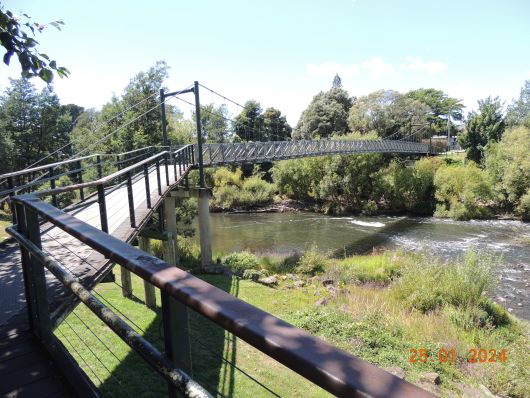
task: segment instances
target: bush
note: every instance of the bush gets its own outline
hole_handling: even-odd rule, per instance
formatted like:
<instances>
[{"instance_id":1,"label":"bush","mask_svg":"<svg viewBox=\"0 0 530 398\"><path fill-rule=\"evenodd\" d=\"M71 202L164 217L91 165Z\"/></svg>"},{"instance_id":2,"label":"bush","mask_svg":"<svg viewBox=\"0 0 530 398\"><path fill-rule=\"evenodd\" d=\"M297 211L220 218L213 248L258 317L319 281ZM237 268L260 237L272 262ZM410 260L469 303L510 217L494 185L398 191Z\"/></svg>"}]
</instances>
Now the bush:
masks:
<instances>
[{"instance_id":1,"label":"bush","mask_svg":"<svg viewBox=\"0 0 530 398\"><path fill-rule=\"evenodd\" d=\"M233 186L241 187L242 179L242 172L239 168L232 172L225 167L221 167L216 169L213 176L214 187L218 187Z\"/></svg>"},{"instance_id":2,"label":"bush","mask_svg":"<svg viewBox=\"0 0 530 398\"><path fill-rule=\"evenodd\" d=\"M454 262L445 264L425 258L404 268L402 275L393 287L394 294L410 308L413 308L425 313L447 306L452 306L462 310L466 310L470 313L478 309L483 311L490 307L484 296L486 290L493 285L493 274L492 270L495 263L492 258L469 251L464 257Z\"/></svg>"},{"instance_id":3,"label":"bush","mask_svg":"<svg viewBox=\"0 0 530 398\"><path fill-rule=\"evenodd\" d=\"M530 188L528 188L525 194L521 197L519 201L519 205L517 207L517 212L521 217L524 221L530 221Z\"/></svg>"},{"instance_id":4,"label":"bush","mask_svg":"<svg viewBox=\"0 0 530 398\"><path fill-rule=\"evenodd\" d=\"M267 182L263 180L258 176L253 176L248 178L243 181L242 189L243 193L243 198L247 205L253 206L266 204L272 202L274 195L275 190L274 185Z\"/></svg>"},{"instance_id":5,"label":"bush","mask_svg":"<svg viewBox=\"0 0 530 398\"><path fill-rule=\"evenodd\" d=\"M259 262L257 257L253 254L247 251L240 252L235 252L230 254L223 259L223 263L231 269L233 273L239 276L243 276L245 270L254 270L259 268Z\"/></svg>"},{"instance_id":6,"label":"bush","mask_svg":"<svg viewBox=\"0 0 530 398\"><path fill-rule=\"evenodd\" d=\"M177 236L177 243L179 255L179 259L181 267L188 269L198 268L202 266L201 261L201 253L199 245L191 239L187 237L181 236Z\"/></svg>"},{"instance_id":7,"label":"bush","mask_svg":"<svg viewBox=\"0 0 530 398\"><path fill-rule=\"evenodd\" d=\"M263 268L271 273L280 274L288 273L292 273L296 272L296 266L302 256L298 253L295 253L287 256L273 255L265 256L261 257L261 264L262 268Z\"/></svg>"},{"instance_id":8,"label":"bush","mask_svg":"<svg viewBox=\"0 0 530 398\"><path fill-rule=\"evenodd\" d=\"M323 272L326 267L328 263L327 257L318 252L318 248L314 247L304 253L298 262L295 268L296 272L304 274L313 275L317 273Z\"/></svg>"},{"instance_id":9,"label":"bush","mask_svg":"<svg viewBox=\"0 0 530 398\"><path fill-rule=\"evenodd\" d=\"M466 220L474 218L485 218L491 215L491 207L493 204L494 195L492 182L486 173L481 170L471 161L469 164L460 166L443 166L439 168L435 175L434 182L436 189L435 197L438 202L436 208L435 216L442 217L449 217L456 220Z\"/></svg>"},{"instance_id":10,"label":"bush","mask_svg":"<svg viewBox=\"0 0 530 398\"><path fill-rule=\"evenodd\" d=\"M316 158L308 158L282 161L275 164L272 174L275 182L280 193L294 199L298 199L302 200L315 198L317 195L317 191L320 180L323 178L324 165L329 162L329 158L320 157Z\"/></svg>"}]
</instances>

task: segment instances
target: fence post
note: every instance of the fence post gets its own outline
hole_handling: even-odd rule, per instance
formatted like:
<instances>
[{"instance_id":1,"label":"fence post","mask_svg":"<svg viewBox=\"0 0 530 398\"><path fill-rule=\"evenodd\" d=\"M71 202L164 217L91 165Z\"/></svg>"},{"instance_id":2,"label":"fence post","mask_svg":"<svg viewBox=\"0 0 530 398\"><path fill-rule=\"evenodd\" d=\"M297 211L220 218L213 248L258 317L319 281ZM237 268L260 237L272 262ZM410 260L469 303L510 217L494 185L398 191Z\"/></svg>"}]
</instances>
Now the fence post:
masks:
<instances>
[{"instance_id":1,"label":"fence post","mask_svg":"<svg viewBox=\"0 0 530 398\"><path fill-rule=\"evenodd\" d=\"M144 177L145 181L146 195L147 208L150 209L151 209L151 193L149 179L149 173L147 164L144 164L143 167Z\"/></svg>"},{"instance_id":2,"label":"fence post","mask_svg":"<svg viewBox=\"0 0 530 398\"><path fill-rule=\"evenodd\" d=\"M82 164L81 166L81 161L79 161L76 163L79 170L78 175L78 177L79 183L83 184L82 168L81 170ZM84 190L81 186L80 191L80 197L81 201L84 201L85 199L84 194Z\"/></svg>"},{"instance_id":3,"label":"fence post","mask_svg":"<svg viewBox=\"0 0 530 398\"><path fill-rule=\"evenodd\" d=\"M189 327L188 308L183 304L179 302L165 292L161 292L162 306L162 312L165 352L167 357L179 368L191 376L192 373L192 366L189 335ZM164 261L172 265L178 266L179 262L176 237L177 238L176 218L175 209L175 197L168 197L164 199L164 209L167 240L163 242L164 246ZM169 397L175 397L180 396L171 384L169 387Z\"/></svg>"},{"instance_id":4,"label":"fence post","mask_svg":"<svg viewBox=\"0 0 530 398\"><path fill-rule=\"evenodd\" d=\"M101 161L101 156L99 155L96 156L97 167L98 179L101 179L103 177L103 173Z\"/></svg>"},{"instance_id":5,"label":"fence post","mask_svg":"<svg viewBox=\"0 0 530 398\"><path fill-rule=\"evenodd\" d=\"M48 305L46 284L44 266L38 261L36 257L31 255L29 251L21 245L22 263L29 322L32 331L45 346L50 346L52 339L52 330ZM38 215L34 210L21 204L17 203L16 208L19 232L26 237L40 249L41 245L40 226L39 227Z\"/></svg>"},{"instance_id":6,"label":"fence post","mask_svg":"<svg viewBox=\"0 0 530 398\"><path fill-rule=\"evenodd\" d=\"M52 194L52 202L53 206L58 207L57 195L56 194ZM56 182L55 178L51 178L50 183L50 187L52 190L56 188ZM51 166L48 170L49 176L52 177L54 176L54 168L52 167Z\"/></svg>"},{"instance_id":7,"label":"fence post","mask_svg":"<svg viewBox=\"0 0 530 398\"><path fill-rule=\"evenodd\" d=\"M150 308L156 308L156 300L155 289L153 285L146 281L144 281L145 301L146 306ZM146 253L150 253L150 239L146 237L142 236L138 236L139 248Z\"/></svg>"},{"instance_id":8,"label":"fence post","mask_svg":"<svg viewBox=\"0 0 530 398\"><path fill-rule=\"evenodd\" d=\"M130 224L132 228L136 228L135 217L134 199L133 194L132 184L132 180L131 171L127 172L127 179L126 186L127 184L128 201L130 220Z\"/></svg>"},{"instance_id":9,"label":"fence post","mask_svg":"<svg viewBox=\"0 0 530 398\"><path fill-rule=\"evenodd\" d=\"M100 215L101 229L103 232L108 233L109 232L107 215L105 193L103 184L98 184L97 186L98 200Z\"/></svg>"}]
</instances>

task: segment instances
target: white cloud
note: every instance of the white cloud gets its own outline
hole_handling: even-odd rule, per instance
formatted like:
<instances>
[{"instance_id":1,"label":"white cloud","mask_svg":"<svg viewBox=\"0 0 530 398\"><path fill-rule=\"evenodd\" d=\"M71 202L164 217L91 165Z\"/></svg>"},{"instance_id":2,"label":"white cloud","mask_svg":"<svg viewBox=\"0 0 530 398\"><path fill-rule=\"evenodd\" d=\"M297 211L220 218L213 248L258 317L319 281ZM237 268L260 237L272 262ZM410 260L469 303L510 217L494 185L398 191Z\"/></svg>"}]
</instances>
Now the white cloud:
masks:
<instances>
[{"instance_id":1,"label":"white cloud","mask_svg":"<svg viewBox=\"0 0 530 398\"><path fill-rule=\"evenodd\" d=\"M424 71L431 75L437 74L442 72L446 69L446 65L444 63L437 61L430 61L424 62L421 57L415 57L407 56L405 59L406 63L406 67L411 70L418 71Z\"/></svg>"},{"instance_id":2,"label":"white cloud","mask_svg":"<svg viewBox=\"0 0 530 398\"><path fill-rule=\"evenodd\" d=\"M377 77L382 76L392 75L394 73L394 69L392 65L388 64L383 61L382 57L376 56L371 59L365 60L362 64L363 68L368 69L372 75Z\"/></svg>"},{"instance_id":3,"label":"white cloud","mask_svg":"<svg viewBox=\"0 0 530 398\"><path fill-rule=\"evenodd\" d=\"M311 64L307 66L307 73L312 76L325 77L334 77L336 73L343 78L347 78L356 76L359 72L359 67L357 64L345 65L338 63L323 63L319 65Z\"/></svg>"}]
</instances>

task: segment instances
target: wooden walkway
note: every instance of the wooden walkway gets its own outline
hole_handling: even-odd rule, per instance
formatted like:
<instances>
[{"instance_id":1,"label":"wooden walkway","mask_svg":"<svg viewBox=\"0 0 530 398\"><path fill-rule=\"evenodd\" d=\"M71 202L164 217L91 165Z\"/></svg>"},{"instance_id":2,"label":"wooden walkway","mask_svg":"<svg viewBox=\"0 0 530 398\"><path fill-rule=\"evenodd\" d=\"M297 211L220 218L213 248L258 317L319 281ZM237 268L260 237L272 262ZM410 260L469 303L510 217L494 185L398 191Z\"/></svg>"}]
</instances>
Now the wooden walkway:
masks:
<instances>
[{"instance_id":1,"label":"wooden walkway","mask_svg":"<svg viewBox=\"0 0 530 398\"><path fill-rule=\"evenodd\" d=\"M15 243L8 242L0 246L0 397L68 397L73 395L67 383L62 379L46 353L29 331L25 301L20 253ZM131 228L127 191L125 183L105 190L106 198L109 233L123 241L131 241L167 193L178 185L184 175L175 176L173 168L169 167L169 187L166 183L165 167L160 168L162 187L162 196L158 192L157 175L154 167L149 170L149 177L152 209L148 209L144 177L141 173L133 181L133 193L137 228ZM41 227L42 245L43 250L83 281L84 286L92 287L109 271L112 265L103 256L58 228L44 223ZM59 322L77 303L61 284L46 270L48 293L52 322ZM68 212L83 221L97 228L101 228L99 208L95 194Z\"/></svg>"}]
</instances>

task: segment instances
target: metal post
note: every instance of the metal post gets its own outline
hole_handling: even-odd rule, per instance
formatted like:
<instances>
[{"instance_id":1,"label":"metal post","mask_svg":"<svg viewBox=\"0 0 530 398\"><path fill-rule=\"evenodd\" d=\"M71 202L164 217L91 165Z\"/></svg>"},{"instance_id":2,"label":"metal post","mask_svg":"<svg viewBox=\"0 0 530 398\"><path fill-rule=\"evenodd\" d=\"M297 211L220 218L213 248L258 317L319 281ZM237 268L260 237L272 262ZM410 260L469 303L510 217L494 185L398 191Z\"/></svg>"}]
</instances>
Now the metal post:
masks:
<instances>
[{"instance_id":1,"label":"metal post","mask_svg":"<svg viewBox=\"0 0 530 398\"><path fill-rule=\"evenodd\" d=\"M160 163L158 157L155 159L156 173L157 179L158 193L161 197L162 193L161 181L160 168Z\"/></svg>"},{"instance_id":2,"label":"metal post","mask_svg":"<svg viewBox=\"0 0 530 398\"><path fill-rule=\"evenodd\" d=\"M165 101L165 97L164 90L160 88L160 99L161 103L160 104L161 108L162 130L163 146L168 146L167 129L166 122Z\"/></svg>"},{"instance_id":3,"label":"metal post","mask_svg":"<svg viewBox=\"0 0 530 398\"><path fill-rule=\"evenodd\" d=\"M150 209L151 209L151 196L149 179L149 175L148 168L147 164L144 164L143 168L144 174L145 184L146 190L146 194L147 208Z\"/></svg>"},{"instance_id":4,"label":"metal post","mask_svg":"<svg viewBox=\"0 0 530 398\"><path fill-rule=\"evenodd\" d=\"M194 84L195 103L196 117L197 140L198 146L198 156L199 178L199 184L200 188L205 188L204 172L203 168L202 145L202 132L200 112L199 86L198 81L195 81Z\"/></svg>"},{"instance_id":5,"label":"metal post","mask_svg":"<svg viewBox=\"0 0 530 398\"><path fill-rule=\"evenodd\" d=\"M169 170L169 155L166 153L164 156L165 165L166 181L166 186L168 186L170 185Z\"/></svg>"},{"instance_id":6,"label":"metal post","mask_svg":"<svg viewBox=\"0 0 530 398\"><path fill-rule=\"evenodd\" d=\"M152 308L156 308L156 300L155 289L153 285L148 282L144 280L145 303L147 307ZM139 248L146 253L150 253L150 239L146 237L142 236L138 236Z\"/></svg>"},{"instance_id":7,"label":"metal post","mask_svg":"<svg viewBox=\"0 0 530 398\"><path fill-rule=\"evenodd\" d=\"M31 255L29 251L21 245L22 263L24 279L26 299L30 324L32 331L46 347L52 342L52 331L47 296L47 292L44 268L43 264L38 261L36 257ZM24 206L20 204L16 204L16 208L19 232L27 238L40 249L41 247L40 225L39 227L38 214L32 209Z\"/></svg>"},{"instance_id":8,"label":"metal post","mask_svg":"<svg viewBox=\"0 0 530 398\"><path fill-rule=\"evenodd\" d=\"M83 179L81 165L81 161L78 161L77 164L79 170L78 175L78 179L81 184L83 183ZM84 194L84 190L81 186L80 191L80 197L81 201L84 201L85 199Z\"/></svg>"},{"instance_id":9,"label":"metal post","mask_svg":"<svg viewBox=\"0 0 530 398\"><path fill-rule=\"evenodd\" d=\"M99 184L98 186L97 184L98 201L100 213L101 229L103 232L107 233L109 232L107 216L106 203L105 193L103 184Z\"/></svg>"},{"instance_id":10,"label":"metal post","mask_svg":"<svg viewBox=\"0 0 530 398\"><path fill-rule=\"evenodd\" d=\"M98 155L96 157L97 169L98 177L100 180L103 176L103 173L101 161L101 157L102 156Z\"/></svg>"},{"instance_id":11,"label":"metal post","mask_svg":"<svg viewBox=\"0 0 530 398\"><path fill-rule=\"evenodd\" d=\"M53 206L58 207L57 195L56 194L52 194L52 202ZM56 185L55 178L52 178L50 181L50 187L52 190L56 188ZM48 170L49 176L52 177L53 177L54 173L54 168L52 167L51 166Z\"/></svg>"},{"instance_id":12,"label":"metal post","mask_svg":"<svg viewBox=\"0 0 530 398\"><path fill-rule=\"evenodd\" d=\"M127 184L128 201L130 217L130 224L132 228L136 228L135 217L134 199L133 195L132 182L132 178L130 170L127 174L127 179L126 186Z\"/></svg>"}]
</instances>

